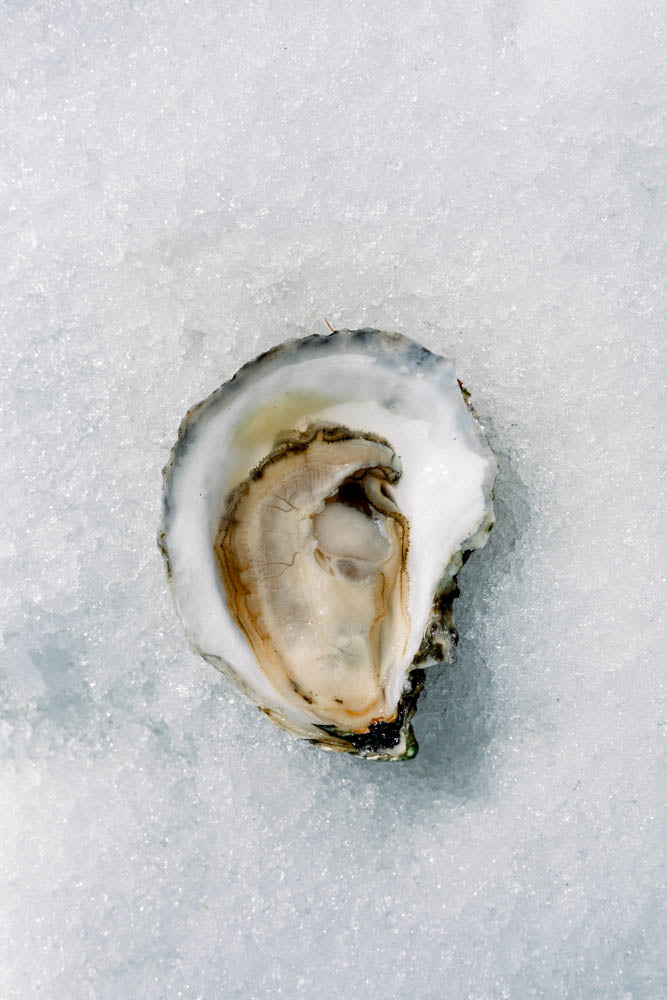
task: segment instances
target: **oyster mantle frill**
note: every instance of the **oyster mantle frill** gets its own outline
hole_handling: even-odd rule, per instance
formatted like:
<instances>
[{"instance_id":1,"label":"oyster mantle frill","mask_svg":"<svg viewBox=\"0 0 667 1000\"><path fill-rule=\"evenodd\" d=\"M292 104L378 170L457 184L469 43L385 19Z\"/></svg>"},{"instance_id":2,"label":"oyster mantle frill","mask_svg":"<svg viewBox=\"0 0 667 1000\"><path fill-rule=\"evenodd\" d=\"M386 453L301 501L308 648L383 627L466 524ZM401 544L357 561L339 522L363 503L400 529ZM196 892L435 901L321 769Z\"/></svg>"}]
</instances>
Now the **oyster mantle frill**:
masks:
<instances>
[{"instance_id":1,"label":"oyster mantle frill","mask_svg":"<svg viewBox=\"0 0 667 1000\"><path fill-rule=\"evenodd\" d=\"M164 473L163 518L159 538L179 613L193 648L230 677L242 691L276 723L304 740L373 758L398 759L414 756L417 748L410 722L423 681L423 667L450 657L456 637L451 609L458 571L466 553L484 544L493 522L492 493L496 463L451 363L400 335L371 330L341 331L285 343L244 366L235 377L186 414Z\"/></svg>"}]
</instances>

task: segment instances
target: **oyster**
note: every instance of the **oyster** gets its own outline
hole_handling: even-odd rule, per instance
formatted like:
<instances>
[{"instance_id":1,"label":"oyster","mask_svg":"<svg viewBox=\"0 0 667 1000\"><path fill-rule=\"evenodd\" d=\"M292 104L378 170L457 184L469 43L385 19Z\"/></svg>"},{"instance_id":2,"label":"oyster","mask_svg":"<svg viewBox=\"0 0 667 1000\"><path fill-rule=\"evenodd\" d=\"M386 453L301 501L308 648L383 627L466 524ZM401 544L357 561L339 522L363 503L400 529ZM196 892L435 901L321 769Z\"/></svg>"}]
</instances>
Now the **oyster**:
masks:
<instances>
[{"instance_id":1,"label":"oyster","mask_svg":"<svg viewBox=\"0 0 667 1000\"><path fill-rule=\"evenodd\" d=\"M451 363L401 335L366 329L288 341L244 366L235 377L186 414L164 473L163 516L159 537L178 611L193 648L225 674L280 727L322 746L380 760L413 757L418 749L410 723L427 665L450 657L456 638L451 608L456 592L456 575L467 552L484 545L493 521L492 490L497 465Z\"/></svg>"}]
</instances>

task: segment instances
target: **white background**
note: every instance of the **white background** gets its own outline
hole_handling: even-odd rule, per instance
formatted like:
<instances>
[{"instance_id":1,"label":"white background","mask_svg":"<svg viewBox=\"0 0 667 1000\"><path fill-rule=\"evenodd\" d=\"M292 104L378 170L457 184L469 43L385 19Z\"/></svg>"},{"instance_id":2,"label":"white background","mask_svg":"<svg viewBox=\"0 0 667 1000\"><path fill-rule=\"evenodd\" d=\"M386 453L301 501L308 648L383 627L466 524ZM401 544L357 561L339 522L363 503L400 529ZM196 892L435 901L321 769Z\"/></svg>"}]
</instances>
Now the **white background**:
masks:
<instances>
[{"instance_id":1,"label":"white background","mask_svg":"<svg viewBox=\"0 0 667 1000\"><path fill-rule=\"evenodd\" d=\"M0 292L4 530L0 539L0 594L2 604L0 994L4 1000L336 998L658 1000L665 995L664 736L664 329L664 8L660 3L538 0L324 2L54 2L4 2L0 38L2 183ZM366 325L401 331L454 358L500 459L496 528L460 576L458 662L432 675L415 724L422 749L415 761L390 766L326 754L277 731L188 649L171 603L155 542L163 467L183 413L256 353L287 337L326 331L324 316L336 327Z\"/></svg>"}]
</instances>

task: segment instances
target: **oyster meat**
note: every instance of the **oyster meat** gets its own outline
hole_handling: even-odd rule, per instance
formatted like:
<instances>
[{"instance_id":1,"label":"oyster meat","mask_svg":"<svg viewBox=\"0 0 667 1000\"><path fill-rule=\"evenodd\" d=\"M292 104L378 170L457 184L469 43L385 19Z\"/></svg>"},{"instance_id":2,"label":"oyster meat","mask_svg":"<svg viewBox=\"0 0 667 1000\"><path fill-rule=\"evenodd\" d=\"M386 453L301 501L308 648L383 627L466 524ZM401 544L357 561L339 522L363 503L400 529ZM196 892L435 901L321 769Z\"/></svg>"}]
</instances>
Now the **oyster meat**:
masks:
<instances>
[{"instance_id":1,"label":"oyster meat","mask_svg":"<svg viewBox=\"0 0 667 1000\"><path fill-rule=\"evenodd\" d=\"M164 473L163 516L159 537L178 611L193 648L222 671L279 726L325 747L383 760L413 757L418 749L410 723L423 682L423 667L450 657L456 637L451 608L464 555L484 544L493 522L492 490L497 465L451 363L403 336L365 329L289 341L244 366L235 377L186 414Z\"/></svg>"}]
</instances>

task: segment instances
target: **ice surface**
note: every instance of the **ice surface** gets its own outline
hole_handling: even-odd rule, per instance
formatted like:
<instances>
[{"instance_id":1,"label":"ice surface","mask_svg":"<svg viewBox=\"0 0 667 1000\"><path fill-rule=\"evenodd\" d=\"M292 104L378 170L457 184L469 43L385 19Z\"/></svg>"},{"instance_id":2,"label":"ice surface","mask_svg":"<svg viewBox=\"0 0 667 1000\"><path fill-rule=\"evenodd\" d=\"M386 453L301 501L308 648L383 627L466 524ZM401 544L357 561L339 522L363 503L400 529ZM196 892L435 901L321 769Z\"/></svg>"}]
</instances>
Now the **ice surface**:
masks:
<instances>
[{"instance_id":1,"label":"ice surface","mask_svg":"<svg viewBox=\"0 0 667 1000\"><path fill-rule=\"evenodd\" d=\"M2 404L5 530L0 545L2 615L0 989L3 1000L158 998L558 998L650 1000L667 996L664 841L665 636L664 597L664 6L656 2L362 2L8 2L2 14ZM462 572L457 664L433 675L416 722L422 753L412 763L386 766L325 754L273 729L188 649L169 599L155 542L162 468L183 412L257 352L288 336L326 331L324 316L335 326L396 328L455 358L501 459L495 533Z\"/></svg>"}]
</instances>

